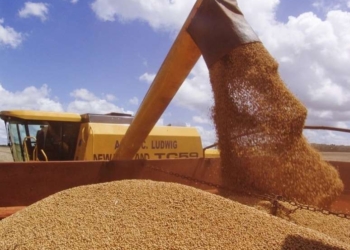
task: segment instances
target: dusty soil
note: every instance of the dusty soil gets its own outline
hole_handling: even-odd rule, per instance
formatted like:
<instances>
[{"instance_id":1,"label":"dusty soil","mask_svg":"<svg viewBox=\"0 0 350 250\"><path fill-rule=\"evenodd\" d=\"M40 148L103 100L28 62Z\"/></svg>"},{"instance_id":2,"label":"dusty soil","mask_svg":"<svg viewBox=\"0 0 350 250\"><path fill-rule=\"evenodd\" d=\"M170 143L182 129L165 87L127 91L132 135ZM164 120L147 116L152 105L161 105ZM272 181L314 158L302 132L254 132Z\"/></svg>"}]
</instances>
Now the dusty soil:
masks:
<instances>
[{"instance_id":1,"label":"dusty soil","mask_svg":"<svg viewBox=\"0 0 350 250\"><path fill-rule=\"evenodd\" d=\"M350 162L350 152L321 152L322 157L327 161L337 161L346 162Z\"/></svg>"},{"instance_id":2,"label":"dusty soil","mask_svg":"<svg viewBox=\"0 0 350 250\"><path fill-rule=\"evenodd\" d=\"M13 161L11 153L9 147L5 146L0 146L0 162L11 162Z\"/></svg>"}]
</instances>

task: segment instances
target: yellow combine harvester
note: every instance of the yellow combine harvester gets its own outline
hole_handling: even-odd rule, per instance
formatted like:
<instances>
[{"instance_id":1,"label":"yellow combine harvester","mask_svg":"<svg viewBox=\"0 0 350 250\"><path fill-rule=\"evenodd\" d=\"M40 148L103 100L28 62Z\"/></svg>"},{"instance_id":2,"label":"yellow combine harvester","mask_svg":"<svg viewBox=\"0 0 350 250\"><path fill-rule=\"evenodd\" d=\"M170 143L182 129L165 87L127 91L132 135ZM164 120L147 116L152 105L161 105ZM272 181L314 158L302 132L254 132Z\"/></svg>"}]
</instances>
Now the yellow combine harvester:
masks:
<instances>
[{"instance_id":1,"label":"yellow combine harvester","mask_svg":"<svg viewBox=\"0 0 350 250\"><path fill-rule=\"evenodd\" d=\"M1 111L0 116L4 121L7 129L9 145L13 156L14 161L62 161L85 160L112 160L115 151L119 148L121 141L133 119L132 115L119 113L99 114L84 114L36 111L13 110L11 111ZM155 126L149 134L134 157L134 159L144 159L148 160L167 159L188 158L219 157L219 152L215 149L203 149L200 135L196 129L191 127L163 126Z\"/></svg>"}]
</instances>

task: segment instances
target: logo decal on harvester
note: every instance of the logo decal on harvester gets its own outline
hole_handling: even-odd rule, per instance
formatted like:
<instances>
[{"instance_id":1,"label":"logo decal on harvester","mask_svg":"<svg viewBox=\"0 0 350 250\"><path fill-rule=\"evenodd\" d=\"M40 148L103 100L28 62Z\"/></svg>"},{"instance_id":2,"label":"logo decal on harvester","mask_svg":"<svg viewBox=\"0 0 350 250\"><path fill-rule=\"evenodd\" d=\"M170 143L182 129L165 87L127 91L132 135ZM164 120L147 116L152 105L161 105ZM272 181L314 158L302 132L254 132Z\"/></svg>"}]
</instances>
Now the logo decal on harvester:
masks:
<instances>
[{"instance_id":1,"label":"logo decal on harvester","mask_svg":"<svg viewBox=\"0 0 350 250\"><path fill-rule=\"evenodd\" d=\"M150 143L143 142L142 146L139 148L144 150L151 149L153 152L138 152L133 159L167 159L190 158L199 158L199 152L175 152L172 150L172 152L154 152L158 150L163 151L167 149L177 149L178 147L178 140L151 140ZM97 153L93 155L93 160L112 160L114 153ZM120 147L120 140L116 140L114 147L115 150Z\"/></svg>"},{"instance_id":2,"label":"logo decal on harvester","mask_svg":"<svg viewBox=\"0 0 350 250\"><path fill-rule=\"evenodd\" d=\"M151 149L177 149L178 145L178 142L175 140L152 140L151 143ZM116 149L120 147L120 143L119 140L116 140L115 144L114 149ZM148 147L144 141L141 147L143 149L148 149Z\"/></svg>"},{"instance_id":3,"label":"logo decal on harvester","mask_svg":"<svg viewBox=\"0 0 350 250\"><path fill-rule=\"evenodd\" d=\"M159 159L167 159L186 158L198 158L199 156L197 152L178 152L180 153L174 152L170 152L168 153L155 153L151 154L151 155L155 156L152 158ZM112 160L113 158L113 154L93 154L93 160ZM150 159L150 155L149 153L137 153L134 158L135 159Z\"/></svg>"}]
</instances>

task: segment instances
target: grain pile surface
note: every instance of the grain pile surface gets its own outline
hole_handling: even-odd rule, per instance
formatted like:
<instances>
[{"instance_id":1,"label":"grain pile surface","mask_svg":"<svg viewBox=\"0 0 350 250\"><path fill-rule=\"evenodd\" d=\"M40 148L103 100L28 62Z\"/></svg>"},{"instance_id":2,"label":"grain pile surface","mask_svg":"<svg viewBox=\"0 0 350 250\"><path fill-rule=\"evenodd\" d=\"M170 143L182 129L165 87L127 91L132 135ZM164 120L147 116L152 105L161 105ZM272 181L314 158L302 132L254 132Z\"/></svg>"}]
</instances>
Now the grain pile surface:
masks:
<instances>
[{"instance_id":1,"label":"grain pile surface","mask_svg":"<svg viewBox=\"0 0 350 250\"><path fill-rule=\"evenodd\" d=\"M148 181L128 180L94 185L75 188L58 193L36 203L12 216L0 221L0 249L176 249L350 249L349 245L318 232L294 225L252 208L206 192L178 184Z\"/></svg>"},{"instance_id":2,"label":"grain pile surface","mask_svg":"<svg viewBox=\"0 0 350 250\"><path fill-rule=\"evenodd\" d=\"M252 187L262 192L279 194L297 201L322 207L327 207L343 191L343 184L337 171L329 164L322 160L318 152L311 148L302 134L305 120L307 113L306 109L285 86L278 73L278 65L266 50L261 43L257 42L237 47L210 67L210 76L215 102L213 109L213 118L216 128L222 163L225 172L226 184L238 187Z\"/></svg>"},{"instance_id":3,"label":"grain pile surface","mask_svg":"<svg viewBox=\"0 0 350 250\"><path fill-rule=\"evenodd\" d=\"M312 229L320 232L330 236L343 242L350 245L350 220L338 217L334 215L328 215L313 211L309 211L304 209L294 211L295 207L285 202L279 202L279 207L276 214L278 217L304 227ZM240 195L231 193L225 196L231 200L237 201L241 203L255 208L266 213L271 214L272 206L271 202L261 200L255 197Z\"/></svg>"}]
</instances>

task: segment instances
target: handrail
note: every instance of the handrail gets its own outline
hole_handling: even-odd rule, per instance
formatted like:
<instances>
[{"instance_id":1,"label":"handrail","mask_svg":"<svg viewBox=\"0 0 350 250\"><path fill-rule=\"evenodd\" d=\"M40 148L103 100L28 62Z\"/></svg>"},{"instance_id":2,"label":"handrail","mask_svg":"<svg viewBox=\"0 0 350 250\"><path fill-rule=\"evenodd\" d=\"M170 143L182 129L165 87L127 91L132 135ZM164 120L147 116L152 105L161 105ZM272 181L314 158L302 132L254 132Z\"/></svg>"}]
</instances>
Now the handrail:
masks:
<instances>
[{"instance_id":1,"label":"handrail","mask_svg":"<svg viewBox=\"0 0 350 250\"><path fill-rule=\"evenodd\" d=\"M319 130L329 130L343 132L350 133L350 129L340 128L325 126L310 126L306 125L305 127L304 125L304 129Z\"/></svg>"},{"instance_id":2,"label":"handrail","mask_svg":"<svg viewBox=\"0 0 350 250\"><path fill-rule=\"evenodd\" d=\"M350 133L350 129L341 128L326 126L314 126L306 125L305 124L304 129L317 130L326 130L337 131L341 132ZM212 148L218 146L218 142L215 143L203 148L203 156L205 155L205 151L210 148ZM240 135L243 136L245 135Z\"/></svg>"},{"instance_id":3,"label":"handrail","mask_svg":"<svg viewBox=\"0 0 350 250\"><path fill-rule=\"evenodd\" d=\"M34 139L35 143L36 141L36 137L30 136L26 136L23 141L23 147L25 152L24 153L25 157L25 161L30 161L28 149L26 141L29 139ZM38 151L37 146L36 144L33 150L33 153L32 158L33 156L33 161L40 161L38 157ZM45 159L45 161L48 161L48 158L46 154L42 148L41 150L40 150Z\"/></svg>"},{"instance_id":4,"label":"handrail","mask_svg":"<svg viewBox=\"0 0 350 250\"><path fill-rule=\"evenodd\" d=\"M45 159L45 161L48 161L48 158L46 154L43 149L41 149L41 153L42 153Z\"/></svg>"},{"instance_id":5,"label":"handrail","mask_svg":"<svg viewBox=\"0 0 350 250\"><path fill-rule=\"evenodd\" d=\"M25 161L30 161L29 154L28 150L27 143L26 143L28 139L34 139L35 143L36 141L36 137L30 136L26 136L23 141L24 158ZM33 152L34 154L34 151Z\"/></svg>"},{"instance_id":6,"label":"handrail","mask_svg":"<svg viewBox=\"0 0 350 250\"><path fill-rule=\"evenodd\" d=\"M206 150L217 146L218 144L218 142L215 143L203 148L203 156L205 159L205 152Z\"/></svg>"}]
</instances>

